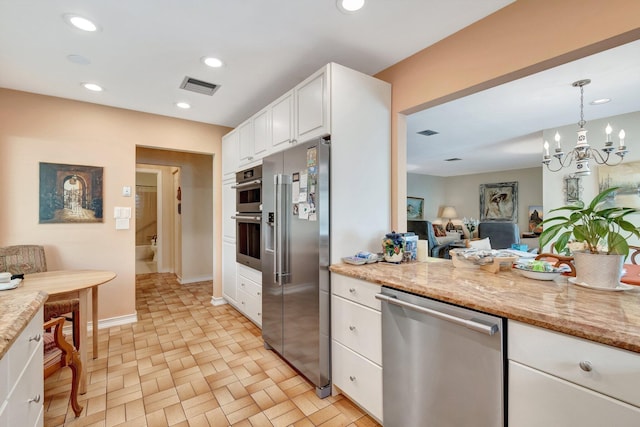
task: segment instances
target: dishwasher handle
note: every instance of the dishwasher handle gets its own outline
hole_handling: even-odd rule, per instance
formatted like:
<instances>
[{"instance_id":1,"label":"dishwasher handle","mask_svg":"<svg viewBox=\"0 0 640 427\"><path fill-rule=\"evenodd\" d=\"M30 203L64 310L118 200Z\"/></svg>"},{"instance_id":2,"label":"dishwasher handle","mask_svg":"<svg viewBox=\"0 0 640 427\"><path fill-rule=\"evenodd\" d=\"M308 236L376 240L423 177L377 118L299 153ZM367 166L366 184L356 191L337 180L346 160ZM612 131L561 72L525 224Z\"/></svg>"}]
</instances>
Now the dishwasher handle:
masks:
<instances>
[{"instance_id":1,"label":"dishwasher handle","mask_svg":"<svg viewBox=\"0 0 640 427\"><path fill-rule=\"evenodd\" d=\"M435 310L423 307L403 301L399 300L395 297L382 294L376 294L375 298L379 300L418 312L424 314L460 325L475 331L491 336L499 332L499 326L496 324L490 324L480 323L472 319L468 320Z\"/></svg>"}]
</instances>

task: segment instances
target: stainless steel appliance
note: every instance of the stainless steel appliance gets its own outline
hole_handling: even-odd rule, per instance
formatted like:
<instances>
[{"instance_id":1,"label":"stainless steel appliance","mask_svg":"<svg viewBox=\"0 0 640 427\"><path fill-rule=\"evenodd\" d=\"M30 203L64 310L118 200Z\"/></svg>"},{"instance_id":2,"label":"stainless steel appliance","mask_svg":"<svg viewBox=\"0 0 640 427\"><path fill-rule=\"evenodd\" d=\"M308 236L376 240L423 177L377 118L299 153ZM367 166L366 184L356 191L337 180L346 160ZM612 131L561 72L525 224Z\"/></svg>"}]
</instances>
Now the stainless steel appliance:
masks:
<instances>
[{"instance_id":1,"label":"stainless steel appliance","mask_svg":"<svg viewBox=\"0 0 640 427\"><path fill-rule=\"evenodd\" d=\"M429 426L466 427L471 426L494 427L505 425L504 386L504 319L479 312L389 288L383 287L382 293L375 296L382 301L383 412L384 427Z\"/></svg>"},{"instance_id":2,"label":"stainless steel appliance","mask_svg":"<svg viewBox=\"0 0 640 427\"><path fill-rule=\"evenodd\" d=\"M234 187L236 190L236 215L233 217L236 221L236 261L247 266L260 271L262 267L261 256L261 223L262 217L261 213L262 205L262 166L257 166L236 173L236 184Z\"/></svg>"},{"instance_id":3,"label":"stainless steel appliance","mask_svg":"<svg viewBox=\"0 0 640 427\"><path fill-rule=\"evenodd\" d=\"M263 159L263 234L262 267L263 307L262 334L267 348L271 348L316 386L316 394L322 398L330 395L330 319L329 306L330 300L329 259L329 171L330 142L327 138L301 144Z\"/></svg>"},{"instance_id":4,"label":"stainless steel appliance","mask_svg":"<svg viewBox=\"0 0 640 427\"><path fill-rule=\"evenodd\" d=\"M236 188L236 211L240 213L253 213L261 211L262 187L262 166L259 165L236 173L236 185L232 188Z\"/></svg>"},{"instance_id":5,"label":"stainless steel appliance","mask_svg":"<svg viewBox=\"0 0 640 427\"><path fill-rule=\"evenodd\" d=\"M262 270L261 253L261 221L262 217L260 213L238 213L233 217L236 221L236 261L247 266L257 270Z\"/></svg>"}]
</instances>

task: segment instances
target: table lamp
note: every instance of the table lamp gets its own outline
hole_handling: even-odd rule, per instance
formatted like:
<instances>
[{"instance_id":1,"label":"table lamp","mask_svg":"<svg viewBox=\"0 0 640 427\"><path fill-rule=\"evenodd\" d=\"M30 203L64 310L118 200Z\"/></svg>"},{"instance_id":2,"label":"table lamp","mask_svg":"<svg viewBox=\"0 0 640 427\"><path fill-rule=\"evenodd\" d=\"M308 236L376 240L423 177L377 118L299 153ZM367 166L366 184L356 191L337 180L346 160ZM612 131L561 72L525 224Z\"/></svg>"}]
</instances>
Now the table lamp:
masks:
<instances>
[{"instance_id":1,"label":"table lamp","mask_svg":"<svg viewBox=\"0 0 640 427\"><path fill-rule=\"evenodd\" d=\"M447 206L443 209L442 214L442 218L447 219L448 219L448 222L445 227L446 231L454 231L455 227L451 220L451 219L456 218L457 218L457 213L454 207L450 206Z\"/></svg>"}]
</instances>

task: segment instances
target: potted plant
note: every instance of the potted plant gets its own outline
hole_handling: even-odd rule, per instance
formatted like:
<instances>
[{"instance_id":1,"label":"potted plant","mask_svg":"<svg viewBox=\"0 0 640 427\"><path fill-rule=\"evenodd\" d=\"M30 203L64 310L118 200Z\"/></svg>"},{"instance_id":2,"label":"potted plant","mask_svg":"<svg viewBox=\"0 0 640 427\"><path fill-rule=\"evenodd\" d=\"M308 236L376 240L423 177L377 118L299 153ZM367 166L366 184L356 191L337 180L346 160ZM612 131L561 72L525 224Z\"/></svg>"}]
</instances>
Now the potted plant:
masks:
<instances>
[{"instance_id":1,"label":"potted plant","mask_svg":"<svg viewBox=\"0 0 640 427\"><path fill-rule=\"evenodd\" d=\"M611 187L599 193L587 206L581 201L565 206L551 210L550 212L567 211L566 215L560 215L545 219L542 223L543 230L540 236L540 247L543 248L554 240L553 247L557 253L566 253L571 247L576 269L576 281L596 287L614 288L618 286L624 260L629 252L628 238L632 236L640 237L640 229L626 219L628 215L640 212L638 209L626 207L608 207L604 206L609 198L614 197L620 187ZM578 242L579 249L570 241Z\"/></svg>"}]
</instances>

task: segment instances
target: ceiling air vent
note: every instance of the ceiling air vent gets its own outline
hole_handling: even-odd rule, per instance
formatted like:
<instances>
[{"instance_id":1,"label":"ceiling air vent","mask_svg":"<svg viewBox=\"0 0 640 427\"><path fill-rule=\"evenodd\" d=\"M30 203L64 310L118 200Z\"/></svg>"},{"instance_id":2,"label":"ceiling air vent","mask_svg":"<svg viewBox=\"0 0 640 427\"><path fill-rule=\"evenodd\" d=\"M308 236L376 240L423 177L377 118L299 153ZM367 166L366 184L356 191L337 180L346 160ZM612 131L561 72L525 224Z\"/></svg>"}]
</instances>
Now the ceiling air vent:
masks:
<instances>
[{"instance_id":1,"label":"ceiling air vent","mask_svg":"<svg viewBox=\"0 0 640 427\"><path fill-rule=\"evenodd\" d=\"M438 134L439 132L432 130L427 129L428 130L421 131L416 133L426 136L432 136Z\"/></svg>"},{"instance_id":2,"label":"ceiling air vent","mask_svg":"<svg viewBox=\"0 0 640 427\"><path fill-rule=\"evenodd\" d=\"M449 162L456 161L460 161L463 159L455 157L454 158L450 158L443 160Z\"/></svg>"},{"instance_id":3,"label":"ceiling air vent","mask_svg":"<svg viewBox=\"0 0 640 427\"><path fill-rule=\"evenodd\" d=\"M181 88L190 91L202 94L211 96L220 86L215 84L195 79L187 76L184 79L180 87Z\"/></svg>"}]
</instances>

